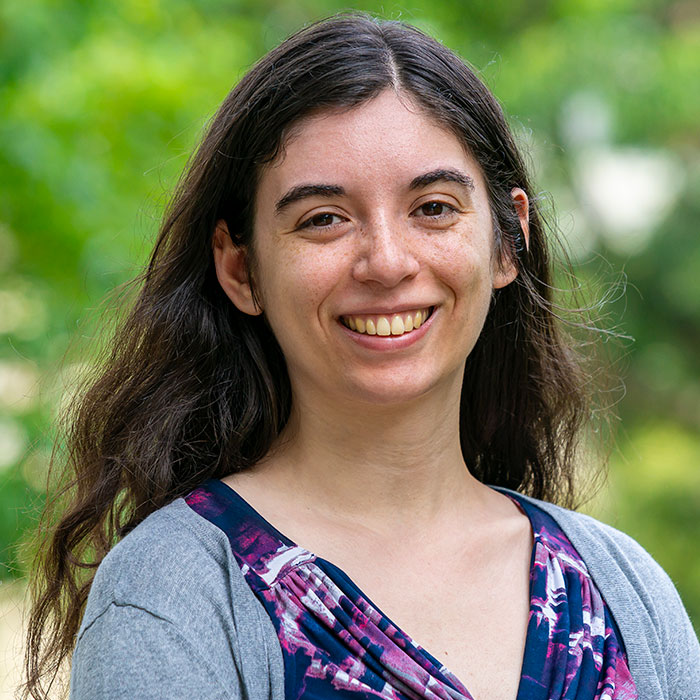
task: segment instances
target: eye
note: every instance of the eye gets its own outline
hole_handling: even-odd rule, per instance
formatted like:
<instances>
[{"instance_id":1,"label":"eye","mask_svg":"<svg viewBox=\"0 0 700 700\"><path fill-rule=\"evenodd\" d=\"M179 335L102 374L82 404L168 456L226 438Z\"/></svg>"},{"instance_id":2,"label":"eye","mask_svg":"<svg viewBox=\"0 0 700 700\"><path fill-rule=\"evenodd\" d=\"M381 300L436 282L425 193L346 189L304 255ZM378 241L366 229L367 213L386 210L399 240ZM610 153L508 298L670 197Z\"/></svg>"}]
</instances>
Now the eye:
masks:
<instances>
[{"instance_id":1,"label":"eye","mask_svg":"<svg viewBox=\"0 0 700 700\"><path fill-rule=\"evenodd\" d=\"M304 221L299 227L300 229L309 228L328 228L342 222L343 218L339 215L328 212L322 212L315 215Z\"/></svg>"},{"instance_id":2,"label":"eye","mask_svg":"<svg viewBox=\"0 0 700 700\"><path fill-rule=\"evenodd\" d=\"M421 216L438 219L451 215L457 211L457 208L440 201L430 201L424 203L417 208L414 212Z\"/></svg>"}]
</instances>

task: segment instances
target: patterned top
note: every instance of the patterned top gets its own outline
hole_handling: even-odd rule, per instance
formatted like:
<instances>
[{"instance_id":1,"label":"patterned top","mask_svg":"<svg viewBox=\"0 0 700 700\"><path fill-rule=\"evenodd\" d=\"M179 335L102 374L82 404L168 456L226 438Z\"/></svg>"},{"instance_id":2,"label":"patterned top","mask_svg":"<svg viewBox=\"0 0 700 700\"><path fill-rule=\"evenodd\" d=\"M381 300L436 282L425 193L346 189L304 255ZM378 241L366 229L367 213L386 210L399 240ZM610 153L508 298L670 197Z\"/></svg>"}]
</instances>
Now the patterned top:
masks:
<instances>
[{"instance_id":1,"label":"patterned top","mask_svg":"<svg viewBox=\"0 0 700 700\"><path fill-rule=\"evenodd\" d=\"M185 497L188 506L225 532L245 579L270 616L281 645L285 674L285 696L288 700L332 698L359 700L366 698L474 700L463 683L442 664L386 617L340 568L292 542L269 523L229 486L212 478ZM554 520L542 510L511 493L507 494L530 519L534 537L530 578L530 613L517 700L638 700L638 696L628 666L621 635L584 562Z\"/></svg>"}]
</instances>

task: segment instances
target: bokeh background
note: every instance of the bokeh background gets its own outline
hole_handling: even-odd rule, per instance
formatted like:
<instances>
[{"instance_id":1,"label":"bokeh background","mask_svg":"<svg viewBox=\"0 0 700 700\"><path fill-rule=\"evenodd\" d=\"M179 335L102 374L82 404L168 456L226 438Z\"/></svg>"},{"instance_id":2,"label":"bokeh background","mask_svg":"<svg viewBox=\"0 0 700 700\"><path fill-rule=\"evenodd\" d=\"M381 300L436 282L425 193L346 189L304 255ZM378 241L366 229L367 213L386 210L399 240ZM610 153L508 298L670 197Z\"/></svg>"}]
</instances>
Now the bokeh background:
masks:
<instances>
[{"instance_id":1,"label":"bokeh background","mask_svg":"<svg viewBox=\"0 0 700 700\"><path fill-rule=\"evenodd\" d=\"M398 3L366 0L351 7L410 22L437 36L472 64L501 101L531 163L539 193L556 214L576 268L604 326L618 335L597 340L620 380L601 399L617 411L608 480L584 509L633 535L659 560L677 585L697 628L700 623L700 198L700 2L683 0L414 0ZM169 193L207 121L228 91L259 56L307 22L351 6L330 0L297 0L285 3L268 0L2 0L0 7L0 581L0 630L16 632L28 559L22 545L36 526L42 506L54 424L82 362L80 348L95 330L88 322L109 290L135 275L144 261ZM16 645L0 659L7 669L18 659ZM0 693L10 687L0 667Z\"/></svg>"}]
</instances>

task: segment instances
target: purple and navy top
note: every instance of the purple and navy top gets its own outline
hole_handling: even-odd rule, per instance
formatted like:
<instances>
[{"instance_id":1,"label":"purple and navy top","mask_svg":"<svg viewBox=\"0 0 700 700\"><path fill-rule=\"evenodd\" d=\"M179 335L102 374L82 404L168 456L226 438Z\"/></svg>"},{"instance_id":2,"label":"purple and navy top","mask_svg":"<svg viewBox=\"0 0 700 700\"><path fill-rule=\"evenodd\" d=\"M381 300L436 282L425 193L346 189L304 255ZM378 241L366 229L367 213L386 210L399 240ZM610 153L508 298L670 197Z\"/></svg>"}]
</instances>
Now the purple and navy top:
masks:
<instances>
[{"instance_id":1,"label":"purple and navy top","mask_svg":"<svg viewBox=\"0 0 700 700\"><path fill-rule=\"evenodd\" d=\"M359 700L366 698L474 700L462 682L383 614L340 568L287 539L225 483L211 478L184 498L189 506L224 532L247 583L270 616L281 645L285 675L286 700L340 698ZM530 577L530 613L517 700L638 700L638 695L630 673L620 633L584 562L556 522L538 507L510 492L506 493L529 518L534 535Z\"/></svg>"}]
</instances>

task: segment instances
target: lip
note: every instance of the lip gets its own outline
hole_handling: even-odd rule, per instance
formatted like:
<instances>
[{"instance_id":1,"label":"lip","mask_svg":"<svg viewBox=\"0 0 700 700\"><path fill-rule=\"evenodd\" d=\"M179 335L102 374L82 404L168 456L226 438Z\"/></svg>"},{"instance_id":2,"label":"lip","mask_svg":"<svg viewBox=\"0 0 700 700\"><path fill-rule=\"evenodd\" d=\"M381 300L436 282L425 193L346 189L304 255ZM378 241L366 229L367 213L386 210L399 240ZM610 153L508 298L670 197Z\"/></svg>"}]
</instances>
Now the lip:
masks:
<instances>
[{"instance_id":1,"label":"lip","mask_svg":"<svg viewBox=\"0 0 700 700\"><path fill-rule=\"evenodd\" d=\"M418 303L411 305L405 304L390 310L385 308L375 307L366 308L361 310L355 310L346 312L339 314L339 318L345 317L360 316L364 315L369 316L375 315L382 316L389 316L401 314L410 311L415 311L428 308L437 307L437 305L433 303Z\"/></svg>"},{"instance_id":2,"label":"lip","mask_svg":"<svg viewBox=\"0 0 700 700\"><path fill-rule=\"evenodd\" d=\"M432 312L426 321L417 329L399 336L382 336L362 334L351 330L347 327L338 319L338 325L343 332L347 334L349 338L360 346L372 350L390 352L404 349L420 341L426 334L430 328L435 317L440 313L440 306L434 306ZM379 312L385 314L387 312Z\"/></svg>"}]
</instances>

